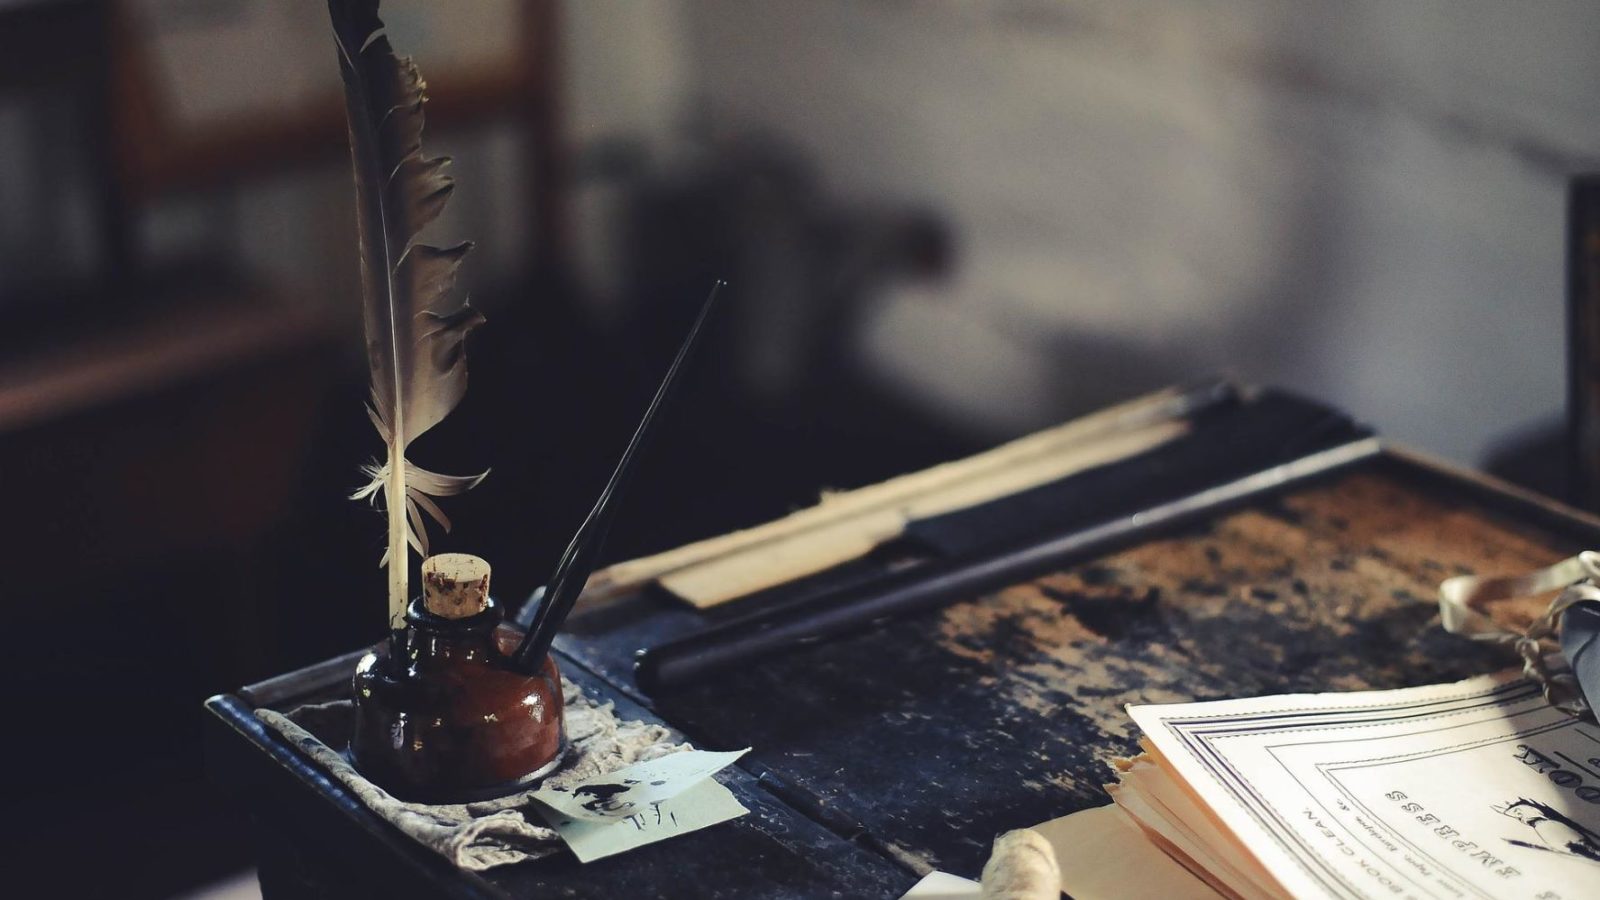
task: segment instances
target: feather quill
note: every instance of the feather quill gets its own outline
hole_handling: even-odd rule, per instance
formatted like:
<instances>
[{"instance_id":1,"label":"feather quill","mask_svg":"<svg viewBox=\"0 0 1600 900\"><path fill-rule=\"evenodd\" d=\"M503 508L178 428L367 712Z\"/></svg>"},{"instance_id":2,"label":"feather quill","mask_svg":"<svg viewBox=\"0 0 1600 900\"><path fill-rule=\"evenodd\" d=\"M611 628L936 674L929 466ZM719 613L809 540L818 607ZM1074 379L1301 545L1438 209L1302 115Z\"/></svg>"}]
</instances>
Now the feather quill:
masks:
<instances>
[{"instance_id":1,"label":"feather quill","mask_svg":"<svg viewBox=\"0 0 1600 900\"><path fill-rule=\"evenodd\" d=\"M390 626L400 626L408 599L409 545L425 556L428 546L424 515L430 516L448 531L450 523L433 498L462 494L488 475L450 476L424 470L405 459L408 445L438 423L460 402L468 384L463 339L485 319L470 304L451 301L459 266L472 245L467 241L445 249L417 241L420 231L438 216L454 191L446 157L425 158L421 150L426 85L412 59L396 57L379 18L377 0L328 0L344 89L355 180L366 342L371 378L369 416L386 445L386 459L362 467L369 481L351 496L356 499L383 500L388 520L387 549L380 564L388 567Z\"/></svg>"}]
</instances>

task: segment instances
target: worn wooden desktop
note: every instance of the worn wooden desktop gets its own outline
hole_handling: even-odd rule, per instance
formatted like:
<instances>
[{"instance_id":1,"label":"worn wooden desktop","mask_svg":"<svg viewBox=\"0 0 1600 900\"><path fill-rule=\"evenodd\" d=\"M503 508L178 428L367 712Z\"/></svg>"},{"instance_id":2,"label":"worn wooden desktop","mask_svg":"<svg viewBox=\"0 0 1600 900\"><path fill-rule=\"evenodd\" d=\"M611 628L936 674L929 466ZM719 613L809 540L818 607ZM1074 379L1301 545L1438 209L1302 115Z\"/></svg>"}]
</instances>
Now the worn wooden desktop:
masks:
<instances>
[{"instance_id":1,"label":"worn wooden desktop","mask_svg":"<svg viewBox=\"0 0 1600 900\"><path fill-rule=\"evenodd\" d=\"M976 877L994 835L1105 802L1106 759L1136 751L1123 705L1283 692L1388 688L1454 679L1511 665L1507 651L1447 635L1438 628L1433 596L1440 579L1458 573L1512 573L1598 545L1600 522L1490 481L1385 449L1313 481L1205 514L1001 590L803 649L652 702L638 692L631 678L631 651L705 625L709 616L648 592L576 618L557 645L566 672L629 716L658 717L710 749L754 746L728 780L754 815L623 856L580 867L568 854L474 876L461 874L385 825L252 717L253 705L285 706L343 689L350 659L213 700L212 771L252 812L260 836L262 881L268 896L406 895L656 897L897 897L930 867Z\"/></svg>"}]
</instances>

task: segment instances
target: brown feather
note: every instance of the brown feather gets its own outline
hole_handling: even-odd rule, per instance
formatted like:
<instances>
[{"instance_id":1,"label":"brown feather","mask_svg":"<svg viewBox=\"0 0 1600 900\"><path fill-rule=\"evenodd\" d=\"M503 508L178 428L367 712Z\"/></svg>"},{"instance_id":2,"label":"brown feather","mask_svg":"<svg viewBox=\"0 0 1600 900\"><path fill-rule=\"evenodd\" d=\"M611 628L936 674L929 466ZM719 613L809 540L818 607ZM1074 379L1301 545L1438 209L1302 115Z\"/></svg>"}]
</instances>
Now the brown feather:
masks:
<instances>
[{"instance_id":1,"label":"brown feather","mask_svg":"<svg viewBox=\"0 0 1600 900\"><path fill-rule=\"evenodd\" d=\"M458 269L472 245L467 241L446 249L418 242L418 234L440 215L454 189L446 157L428 158L421 153L427 85L411 59L396 57L377 14L378 0L328 0L345 93L356 189L365 330L371 378L371 416L388 449L384 462L363 468L372 480L353 496L374 500L382 493L389 520L389 541L384 560L389 568L391 624L397 624L407 602L408 544L426 554L427 543L422 509L449 527L437 505L420 495L447 496L469 489L485 476L445 476L419 469L404 459L409 444L444 419L458 405L468 385L463 339L485 320L474 307L452 301Z\"/></svg>"}]
</instances>

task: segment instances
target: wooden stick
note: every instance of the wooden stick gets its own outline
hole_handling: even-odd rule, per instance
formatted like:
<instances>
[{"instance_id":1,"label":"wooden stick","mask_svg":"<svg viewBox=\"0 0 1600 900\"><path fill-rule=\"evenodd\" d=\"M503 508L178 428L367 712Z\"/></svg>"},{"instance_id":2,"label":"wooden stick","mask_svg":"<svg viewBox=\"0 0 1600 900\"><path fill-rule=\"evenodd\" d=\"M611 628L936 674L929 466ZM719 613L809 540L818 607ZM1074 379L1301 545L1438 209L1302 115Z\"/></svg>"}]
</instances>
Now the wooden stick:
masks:
<instances>
[{"instance_id":1,"label":"wooden stick","mask_svg":"<svg viewBox=\"0 0 1600 900\"><path fill-rule=\"evenodd\" d=\"M973 488L988 479L1005 478L1008 470L1035 463L1048 467L1052 458L1120 433L1173 421L1232 394L1226 382L1208 382L1190 389L1168 388L1013 441L979 454L845 493L827 495L815 506L752 528L717 536L647 557L618 563L596 573L584 593L585 602L605 602L694 567L726 558L733 567L732 557L843 523L858 521L862 531L852 538L838 531L821 538L819 546L834 548L824 554L825 567L857 557L900 532L892 517L907 518L896 509L916 507L920 497L927 505L920 510L939 508L938 494L954 498L969 490L970 505L1033 485L1025 483L995 493ZM794 543L778 549L779 558L795 558ZM793 578L819 569L791 566ZM1070 475L1073 465L1068 459L1062 463ZM963 507L959 504L942 506L944 511Z\"/></svg>"},{"instance_id":2,"label":"wooden stick","mask_svg":"<svg viewBox=\"0 0 1600 900\"><path fill-rule=\"evenodd\" d=\"M911 522L984 503L1148 451L1190 432L1189 422L1179 419L1141 427L1125 433L1115 433L1035 459L1022 460L1010 468L984 473L859 515L835 521L670 572L658 579L663 589L701 609L819 572L865 555L878 546L902 535Z\"/></svg>"}]
</instances>

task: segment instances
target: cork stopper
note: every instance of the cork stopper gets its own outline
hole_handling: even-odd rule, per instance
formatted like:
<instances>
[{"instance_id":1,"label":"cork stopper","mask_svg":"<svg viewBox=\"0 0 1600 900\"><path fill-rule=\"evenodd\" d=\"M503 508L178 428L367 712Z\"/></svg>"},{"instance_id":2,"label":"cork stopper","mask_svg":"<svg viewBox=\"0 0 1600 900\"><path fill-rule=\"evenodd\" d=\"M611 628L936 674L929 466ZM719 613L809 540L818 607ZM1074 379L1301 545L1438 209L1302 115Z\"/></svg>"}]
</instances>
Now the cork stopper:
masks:
<instances>
[{"instance_id":1,"label":"cork stopper","mask_svg":"<svg viewBox=\"0 0 1600 900\"><path fill-rule=\"evenodd\" d=\"M490 571L490 565L480 557L458 553L433 555L422 562L421 571L424 587L424 605L430 613L444 618L459 619L479 614L487 608Z\"/></svg>"}]
</instances>

